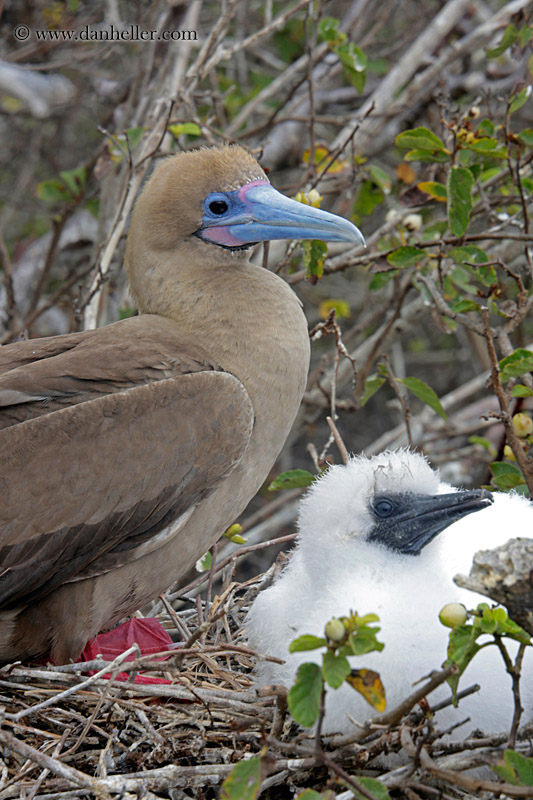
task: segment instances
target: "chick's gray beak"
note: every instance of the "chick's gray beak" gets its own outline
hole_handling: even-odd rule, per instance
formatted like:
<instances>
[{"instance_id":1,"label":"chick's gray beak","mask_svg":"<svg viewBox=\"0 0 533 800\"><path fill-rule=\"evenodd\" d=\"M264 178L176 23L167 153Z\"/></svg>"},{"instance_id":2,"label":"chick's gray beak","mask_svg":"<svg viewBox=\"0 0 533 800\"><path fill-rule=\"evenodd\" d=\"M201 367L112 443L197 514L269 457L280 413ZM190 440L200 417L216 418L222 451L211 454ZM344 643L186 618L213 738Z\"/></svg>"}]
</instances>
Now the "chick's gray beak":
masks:
<instances>
[{"instance_id":1,"label":"chick's gray beak","mask_svg":"<svg viewBox=\"0 0 533 800\"><path fill-rule=\"evenodd\" d=\"M458 519L487 507L493 502L493 495L485 489L462 491L432 496L407 493L390 493L373 496L370 509L377 522L368 537L368 541L373 541L402 554L419 555L424 547L430 543L437 535Z\"/></svg>"}]
</instances>

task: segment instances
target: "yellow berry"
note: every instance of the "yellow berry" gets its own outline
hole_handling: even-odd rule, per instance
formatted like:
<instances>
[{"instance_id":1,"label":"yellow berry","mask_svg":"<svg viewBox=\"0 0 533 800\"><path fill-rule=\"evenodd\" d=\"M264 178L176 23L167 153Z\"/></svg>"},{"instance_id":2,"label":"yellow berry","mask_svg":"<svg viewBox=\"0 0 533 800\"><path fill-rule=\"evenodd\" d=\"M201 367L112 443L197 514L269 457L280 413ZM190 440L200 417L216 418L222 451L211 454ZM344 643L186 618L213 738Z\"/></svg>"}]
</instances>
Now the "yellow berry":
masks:
<instances>
[{"instance_id":1,"label":"yellow berry","mask_svg":"<svg viewBox=\"0 0 533 800\"><path fill-rule=\"evenodd\" d=\"M509 445L505 445L504 450L504 457L511 461L516 461L516 458L510 446Z\"/></svg>"},{"instance_id":2,"label":"yellow berry","mask_svg":"<svg viewBox=\"0 0 533 800\"><path fill-rule=\"evenodd\" d=\"M533 433L533 422L527 413L518 413L513 416L512 421L514 430L518 437L525 438Z\"/></svg>"},{"instance_id":3,"label":"yellow berry","mask_svg":"<svg viewBox=\"0 0 533 800\"><path fill-rule=\"evenodd\" d=\"M460 603L448 603L443 607L439 613L439 619L441 623L447 627L454 628L465 624L467 617L467 611L465 606Z\"/></svg>"}]
</instances>

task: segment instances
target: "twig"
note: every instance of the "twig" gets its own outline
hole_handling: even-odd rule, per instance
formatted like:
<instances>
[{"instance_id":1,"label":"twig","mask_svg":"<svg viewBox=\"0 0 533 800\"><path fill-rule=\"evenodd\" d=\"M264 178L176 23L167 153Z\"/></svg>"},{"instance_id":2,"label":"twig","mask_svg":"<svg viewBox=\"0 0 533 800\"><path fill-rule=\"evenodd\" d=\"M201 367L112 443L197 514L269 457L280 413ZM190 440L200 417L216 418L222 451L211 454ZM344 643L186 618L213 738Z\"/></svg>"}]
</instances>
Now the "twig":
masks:
<instances>
[{"instance_id":1,"label":"twig","mask_svg":"<svg viewBox=\"0 0 533 800\"><path fill-rule=\"evenodd\" d=\"M527 457L523 449L522 444L513 427L508 398L500 379L499 364L495 349L493 336L489 322L488 309L484 306L480 312L482 317L487 348L491 363L491 386L498 400L501 411L501 418L505 428L507 439L519 466L523 474L530 493L533 495L533 460Z\"/></svg>"},{"instance_id":2,"label":"twig","mask_svg":"<svg viewBox=\"0 0 533 800\"><path fill-rule=\"evenodd\" d=\"M40 711L52 705L74 693L86 688L103 676L107 672L116 670L128 656L138 651L138 646L135 644L119 655L107 666L81 683L67 689L62 693L39 704L14 714L10 713L5 713L5 718L15 721L19 721L30 714Z\"/></svg>"},{"instance_id":3,"label":"twig","mask_svg":"<svg viewBox=\"0 0 533 800\"><path fill-rule=\"evenodd\" d=\"M331 430L336 444L342 459L344 465L347 465L349 460L349 454L342 438L335 423L331 417L327 415L326 420Z\"/></svg>"}]
</instances>

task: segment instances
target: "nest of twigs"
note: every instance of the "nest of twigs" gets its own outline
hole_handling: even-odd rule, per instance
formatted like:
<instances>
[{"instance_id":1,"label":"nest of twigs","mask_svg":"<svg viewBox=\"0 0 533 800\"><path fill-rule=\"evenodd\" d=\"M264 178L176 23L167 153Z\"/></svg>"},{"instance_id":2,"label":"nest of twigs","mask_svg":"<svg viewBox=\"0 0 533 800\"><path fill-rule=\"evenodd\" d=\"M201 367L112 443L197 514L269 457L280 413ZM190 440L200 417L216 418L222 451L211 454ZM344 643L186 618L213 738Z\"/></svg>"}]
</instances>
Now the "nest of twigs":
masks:
<instances>
[{"instance_id":1,"label":"nest of twigs","mask_svg":"<svg viewBox=\"0 0 533 800\"><path fill-rule=\"evenodd\" d=\"M279 687L255 688L252 671L260 655L248 648L243 629L245 613L265 576L241 584L229 577L211 602L211 580L206 597L180 601L182 608L176 611L165 597L159 605L159 621L181 645L165 653L165 661L156 661L154 655L137 657L126 663L123 655L111 662L96 661L62 666L35 666L11 665L0 670L1 719L0 800L11 798L59 800L82 797L115 798L199 798L206 800L223 796L222 784L237 762L260 754L263 762L260 792L241 797L291 798L308 787L345 799L376 796L359 785L361 775L379 778L392 797L423 798L531 796L531 788L472 777L463 770L494 760L507 743L507 735L444 744L438 732L438 712L432 722L424 711L428 701L419 702L430 686L442 683L444 672L435 676L380 723L355 727L352 736L323 737L319 743L292 722L287 712L286 693ZM133 679L139 673L172 681L164 684L137 684ZM523 736L516 748L530 754L531 744ZM398 753L395 767L390 767L390 753ZM363 794L353 795L358 785Z\"/></svg>"}]
</instances>

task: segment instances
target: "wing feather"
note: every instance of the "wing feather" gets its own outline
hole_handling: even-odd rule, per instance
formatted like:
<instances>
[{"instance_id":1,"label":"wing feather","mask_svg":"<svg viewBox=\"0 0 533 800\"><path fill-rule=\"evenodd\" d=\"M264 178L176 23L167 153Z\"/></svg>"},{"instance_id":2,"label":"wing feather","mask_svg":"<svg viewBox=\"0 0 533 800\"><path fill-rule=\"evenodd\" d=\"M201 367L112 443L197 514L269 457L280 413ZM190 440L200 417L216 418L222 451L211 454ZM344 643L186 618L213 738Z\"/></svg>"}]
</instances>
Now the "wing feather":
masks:
<instances>
[{"instance_id":1,"label":"wing feather","mask_svg":"<svg viewBox=\"0 0 533 800\"><path fill-rule=\"evenodd\" d=\"M181 515L186 514L225 479L242 458L250 439L254 416L251 402L243 385L233 376L196 362L196 371L104 394L92 393L90 399L31 418L0 430L0 448L3 456L0 471L0 610L38 600L60 584L90 570L110 569L134 557L135 548L151 541Z\"/></svg>"}]
</instances>

